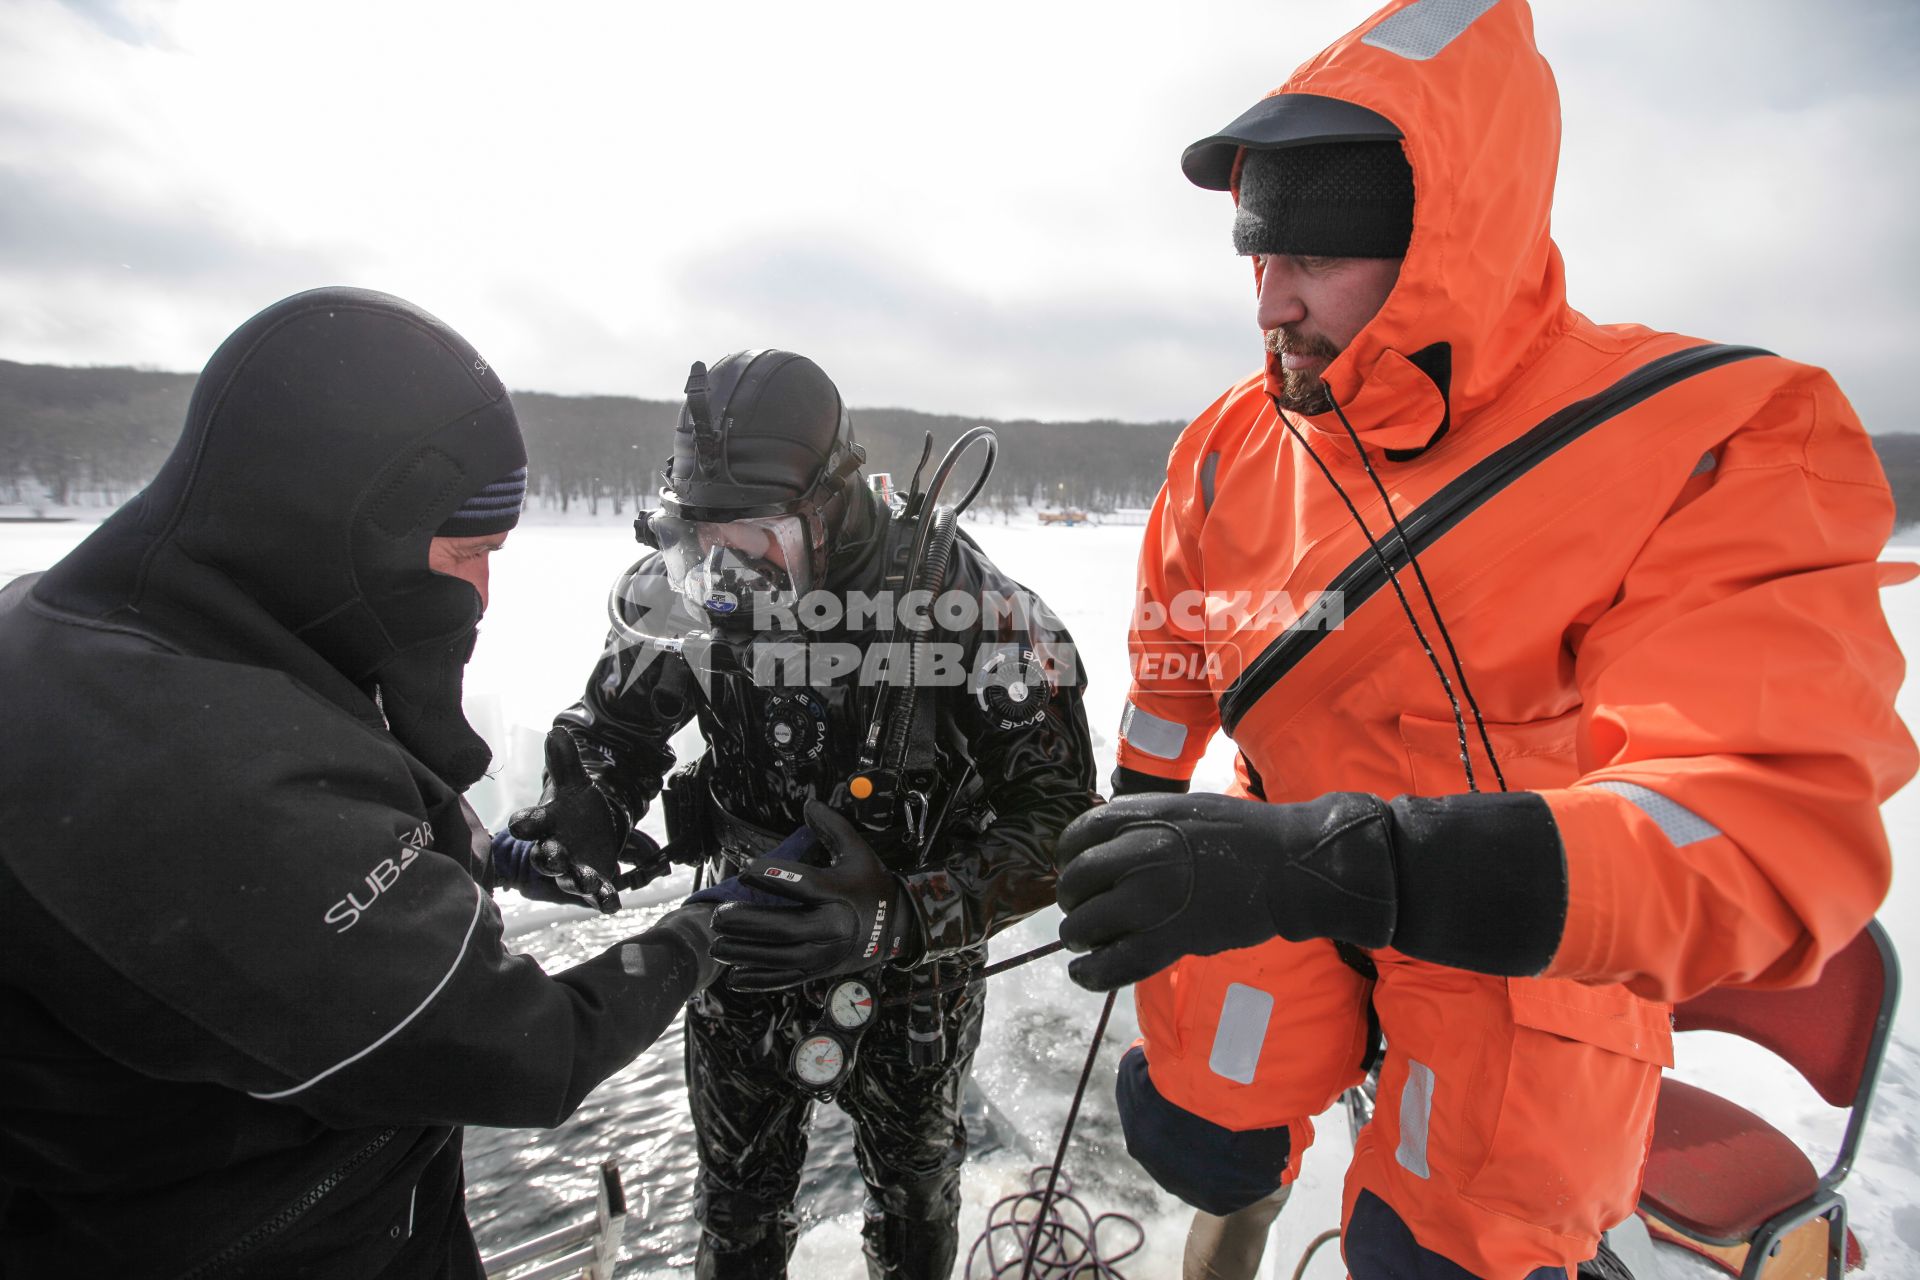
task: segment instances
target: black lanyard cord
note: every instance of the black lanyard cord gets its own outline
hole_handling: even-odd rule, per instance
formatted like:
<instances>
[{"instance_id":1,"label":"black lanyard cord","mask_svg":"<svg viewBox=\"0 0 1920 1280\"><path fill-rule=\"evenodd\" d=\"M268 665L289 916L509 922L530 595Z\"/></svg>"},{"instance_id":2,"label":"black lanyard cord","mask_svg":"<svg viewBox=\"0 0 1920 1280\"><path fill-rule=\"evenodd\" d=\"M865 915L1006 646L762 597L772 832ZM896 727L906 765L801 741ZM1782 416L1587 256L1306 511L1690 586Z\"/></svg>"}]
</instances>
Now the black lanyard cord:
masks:
<instances>
[{"instance_id":1,"label":"black lanyard cord","mask_svg":"<svg viewBox=\"0 0 1920 1280\"><path fill-rule=\"evenodd\" d=\"M1316 466L1346 507L1352 519L1361 532L1377 562L1381 565L1398 600L1449 701L1456 727L1463 766L1469 791L1479 791L1467 745L1464 719L1451 681L1448 677L1411 606L1393 566L1354 503L1327 464L1313 448L1270 392L1269 397L1282 424ZM1411 559L1413 549L1402 540Z\"/></svg>"},{"instance_id":2,"label":"black lanyard cord","mask_svg":"<svg viewBox=\"0 0 1920 1280\"><path fill-rule=\"evenodd\" d=\"M1431 612L1476 725L1478 735L1500 790L1506 792L1508 787L1494 751L1482 716L1455 645L1416 555L1413 543L1402 524L1392 501L1356 431L1336 401L1332 401L1335 413L1352 442L1366 472L1379 495ZM1457 702L1453 709L1461 739L1462 758L1468 769L1471 789L1471 767L1464 738L1464 726L1459 723L1460 714Z\"/></svg>"}]
</instances>

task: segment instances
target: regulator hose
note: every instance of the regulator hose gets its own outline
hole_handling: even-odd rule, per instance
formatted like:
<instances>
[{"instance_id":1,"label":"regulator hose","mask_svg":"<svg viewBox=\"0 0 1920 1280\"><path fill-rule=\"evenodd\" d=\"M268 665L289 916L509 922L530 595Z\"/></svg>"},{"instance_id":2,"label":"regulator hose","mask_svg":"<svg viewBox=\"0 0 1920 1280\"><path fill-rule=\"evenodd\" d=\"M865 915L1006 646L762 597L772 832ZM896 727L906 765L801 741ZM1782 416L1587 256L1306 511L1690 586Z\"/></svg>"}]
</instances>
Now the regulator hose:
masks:
<instances>
[{"instance_id":1,"label":"regulator hose","mask_svg":"<svg viewBox=\"0 0 1920 1280\"><path fill-rule=\"evenodd\" d=\"M909 513L919 513L919 521L901 580L912 589L936 590L945 573L959 514L976 498L990 476L997 457L997 438L991 428L981 425L964 432L941 458L924 492L915 492L909 499ZM909 677L905 687L906 713L897 715L890 689L882 689L876 701L859 763L862 773L880 766L896 771L904 758L906 738L911 729L915 679L922 650L917 643L909 654ZM988 453L978 477L958 504L941 508L937 501L960 458L976 443L984 443ZM898 610L891 610L883 643L892 645ZM935 562L928 564L928 555L937 535L940 541Z\"/></svg>"},{"instance_id":2,"label":"regulator hose","mask_svg":"<svg viewBox=\"0 0 1920 1280\"><path fill-rule=\"evenodd\" d=\"M682 651L683 642L680 638L650 634L639 630L626 620L622 605L629 600L630 586L651 557L642 557L616 578L609 592L607 610L610 626L623 648L652 647L676 653Z\"/></svg>"},{"instance_id":3,"label":"regulator hose","mask_svg":"<svg viewBox=\"0 0 1920 1280\"><path fill-rule=\"evenodd\" d=\"M931 660L930 640L916 637L909 646L907 678L900 690L900 705L889 709L885 741L880 758L891 763L905 759L919 695L919 678L924 665ZM909 585L910 592L937 592L944 581L957 529L957 508L937 506L926 520L931 533L924 548L925 561L916 577Z\"/></svg>"}]
</instances>

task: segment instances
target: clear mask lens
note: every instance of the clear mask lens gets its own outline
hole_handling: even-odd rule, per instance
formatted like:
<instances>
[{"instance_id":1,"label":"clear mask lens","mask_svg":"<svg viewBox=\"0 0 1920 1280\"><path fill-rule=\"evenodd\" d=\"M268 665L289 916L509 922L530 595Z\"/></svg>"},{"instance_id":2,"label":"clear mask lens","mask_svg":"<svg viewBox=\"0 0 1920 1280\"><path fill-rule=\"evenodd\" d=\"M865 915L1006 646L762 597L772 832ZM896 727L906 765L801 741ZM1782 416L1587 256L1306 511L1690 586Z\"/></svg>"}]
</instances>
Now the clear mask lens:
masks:
<instances>
[{"instance_id":1,"label":"clear mask lens","mask_svg":"<svg viewBox=\"0 0 1920 1280\"><path fill-rule=\"evenodd\" d=\"M656 514L648 527L663 556L669 580L687 603L719 622L752 619L757 605L763 607L777 599L790 599L811 589L811 552L802 516L780 516L719 523L692 521Z\"/></svg>"}]
</instances>

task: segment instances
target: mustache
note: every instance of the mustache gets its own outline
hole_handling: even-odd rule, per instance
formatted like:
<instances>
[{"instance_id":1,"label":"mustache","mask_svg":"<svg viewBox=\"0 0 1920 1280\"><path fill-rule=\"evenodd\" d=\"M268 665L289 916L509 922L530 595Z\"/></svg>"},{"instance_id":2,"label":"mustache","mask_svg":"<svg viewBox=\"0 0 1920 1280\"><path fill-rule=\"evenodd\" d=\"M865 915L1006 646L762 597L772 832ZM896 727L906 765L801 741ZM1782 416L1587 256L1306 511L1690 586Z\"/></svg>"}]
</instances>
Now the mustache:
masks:
<instances>
[{"instance_id":1,"label":"mustache","mask_svg":"<svg viewBox=\"0 0 1920 1280\"><path fill-rule=\"evenodd\" d=\"M1301 355L1310 357L1332 359L1338 357L1341 349L1322 335L1284 328L1266 331L1264 336L1266 349L1269 353L1279 355Z\"/></svg>"}]
</instances>

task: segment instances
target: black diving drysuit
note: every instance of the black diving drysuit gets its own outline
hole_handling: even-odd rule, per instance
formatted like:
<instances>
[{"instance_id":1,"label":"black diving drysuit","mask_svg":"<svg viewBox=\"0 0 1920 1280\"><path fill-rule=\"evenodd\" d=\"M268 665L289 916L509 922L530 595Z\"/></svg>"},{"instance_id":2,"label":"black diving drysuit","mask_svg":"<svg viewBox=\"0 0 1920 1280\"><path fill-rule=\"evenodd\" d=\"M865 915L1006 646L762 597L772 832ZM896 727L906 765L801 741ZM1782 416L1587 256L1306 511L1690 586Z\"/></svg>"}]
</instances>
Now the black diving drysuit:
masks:
<instances>
[{"instance_id":1,"label":"black diving drysuit","mask_svg":"<svg viewBox=\"0 0 1920 1280\"><path fill-rule=\"evenodd\" d=\"M492 368L445 324L399 300L359 289L302 293L262 312L225 343L201 375L181 440L152 484L51 570L0 591L0 1277L134 1280L478 1280L482 1267L463 1209L460 1125L551 1126L654 1040L711 968L697 939L660 925L552 975L508 949L460 791L487 764L484 747L459 716L460 679L481 604L469 584L428 573L430 539L463 497L526 461L509 399Z\"/></svg>"},{"instance_id":2,"label":"black diving drysuit","mask_svg":"<svg viewBox=\"0 0 1920 1280\"><path fill-rule=\"evenodd\" d=\"M872 843L909 888L924 949L915 971L890 966L879 977L881 999L909 993L916 972L948 983L979 970L988 937L1054 900L1052 843L1069 820L1095 803L1092 749L1069 635L963 536L955 541L943 588L974 599L1025 597L1028 607L937 634L965 657L957 682L921 691L934 708L917 722L922 758L932 760L931 811L953 804L940 835L922 855L869 832ZM683 654L653 655L636 674L636 652L610 645L580 702L556 718L580 738L590 771L636 815L654 800L675 760L668 739L696 716L708 746L693 777L676 779L666 801L676 855L705 853L707 879L721 878L801 826L805 802L829 799L856 768L877 690L853 671L820 683L798 683L793 668L752 671L762 634L718 635ZM734 992L722 980L689 1003L687 1074L702 1166L697 1212L702 1228L698 1276L782 1276L798 1231L793 1203L803 1163L812 1098L788 1078L788 1055L820 1018L818 984L769 994ZM854 1070L834 1096L854 1121L858 1160L870 1194L865 1233L871 1275L946 1277L956 1256L960 1168L967 1147L959 1097L981 1029L984 987L939 996L945 1052L929 1066L909 1060L907 1006L883 1008L861 1043ZM827 590L881 593L903 557L906 529L863 489L828 561ZM872 628L850 629L843 625L805 637L822 645L877 647ZM656 557L639 568L637 597L664 583Z\"/></svg>"}]
</instances>

